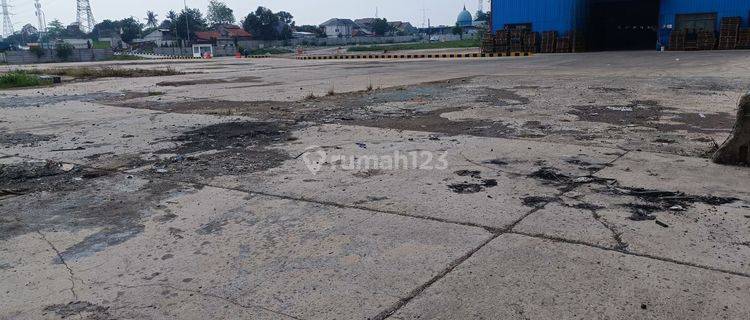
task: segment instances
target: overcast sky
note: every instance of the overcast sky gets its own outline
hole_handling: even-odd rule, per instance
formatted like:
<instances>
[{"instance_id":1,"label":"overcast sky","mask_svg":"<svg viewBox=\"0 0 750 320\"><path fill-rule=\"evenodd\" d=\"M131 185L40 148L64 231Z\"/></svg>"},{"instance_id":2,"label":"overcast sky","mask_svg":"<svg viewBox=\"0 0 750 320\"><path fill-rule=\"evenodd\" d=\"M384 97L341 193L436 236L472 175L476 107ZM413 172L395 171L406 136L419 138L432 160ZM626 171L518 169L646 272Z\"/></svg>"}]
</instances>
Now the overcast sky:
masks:
<instances>
[{"instance_id":1,"label":"overcast sky","mask_svg":"<svg viewBox=\"0 0 750 320\"><path fill-rule=\"evenodd\" d=\"M472 14L477 10L479 0L260 0L224 0L234 11L238 22L258 6L264 6L276 11L289 11L294 17L298 24L319 24L330 18L358 18L375 16L377 6L380 17L390 20L408 21L419 28L423 23L423 7L433 25L445 24L450 25L454 24L457 16L464 4ZM120 19L131 16L143 18L147 10L155 11L161 20L169 10L180 10L183 6L183 0L90 0L94 16L97 21L108 19ZM58 19L67 24L75 20L76 0L40 0L47 17L47 22ZM28 22L37 25L34 11L33 0L8 0L11 10L13 23L17 31ZM209 0L187 0L188 7L197 7L205 14ZM489 0L485 0L485 10L489 10Z\"/></svg>"}]
</instances>

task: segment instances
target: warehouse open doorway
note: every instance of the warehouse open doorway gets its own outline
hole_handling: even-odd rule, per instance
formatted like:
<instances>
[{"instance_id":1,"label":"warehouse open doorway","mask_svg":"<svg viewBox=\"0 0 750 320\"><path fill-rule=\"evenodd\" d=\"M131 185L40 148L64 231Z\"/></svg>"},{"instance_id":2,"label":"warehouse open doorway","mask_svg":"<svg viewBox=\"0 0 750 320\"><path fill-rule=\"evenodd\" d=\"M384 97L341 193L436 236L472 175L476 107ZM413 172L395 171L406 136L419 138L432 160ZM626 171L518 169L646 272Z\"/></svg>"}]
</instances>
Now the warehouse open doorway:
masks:
<instances>
[{"instance_id":1,"label":"warehouse open doorway","mask_svg":"<svg viewBox=\"0 0 750 320\"><path fill-rule=\"evenodd\" d=\"M594 51L617 50L640 50L656 48L659 13L659 0L590 0L587 23L586 43L589 50Z\"/></svg>"}]
</instances>

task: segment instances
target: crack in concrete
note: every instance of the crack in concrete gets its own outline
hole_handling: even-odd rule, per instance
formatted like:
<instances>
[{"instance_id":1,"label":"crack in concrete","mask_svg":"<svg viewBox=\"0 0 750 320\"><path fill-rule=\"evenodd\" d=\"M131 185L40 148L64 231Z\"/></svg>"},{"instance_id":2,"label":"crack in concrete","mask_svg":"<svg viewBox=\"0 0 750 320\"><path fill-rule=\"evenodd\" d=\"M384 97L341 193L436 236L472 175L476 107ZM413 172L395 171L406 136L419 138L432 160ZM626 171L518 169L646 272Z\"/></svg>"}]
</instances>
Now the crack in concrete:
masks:
<instances>
[{"instance_id":1,"label":"crack in concrete","mask_svg":"<svg viewBox=\"0 0 750 320\"><path fill-rule=\"evenodd\" d=\"M381 312L371 319L374 320L383 320L388 318L426 290L432 285L446 276L457 267L472 257L477 252L488 244L502 235L510 232L513 228L527 217L536 212L543 209L547 205L557 200L550 200L532 209L509 225L501 229L496 229L485 227L486 230L492 232L492 236L488 239L464 255L450 263L447 268L446 268L425 283L413 290L405 297L401 299L393 306Z\"/></svg>"},{"instance_id":2,"label":"crack in concrete","mask_svg":"<svg viewBox=\"0 0 750 320\"><path fill-rule=\"evenodd\" d=\"M624 252L611 247L590 243L584 241L574 240L551 236L543 234L538 234L516 231L512 231L507 233L510 234L520 235L529 237L574 245L581 245L602 250L616 252L621 254L646 258L686 266L738 276L748 278L750 278L750 273L746 273L712 267L689 262L680 261L678 260L641 253L629 251Z\"/></svg>"},{"instance_id":3,"label":"crack in concrete","mask_svg":"<svg viewBox=\"0 0 750 320\"><path fill-rule=\"evenodd\" d=\"M628 252L629 244L625 242L622 238L622 232L618 231L616 227L607 221L601 215L600 216L595 208L590 210L592 217L611 232L613 237L617 244L615 247L616 251Z\"/></svg>"},{"instance_id":4,"label":"crack in concrete","mask_svg":"<svg viewBox=\"0 0 750 320\"><path fill-rule=\"evenodd\" d=\"M341 204L329 201L323 201L298 197L246 190L222 186L163 178L156 178L161 180L241 192L251 195L255 194L282 199L311 203L342 208L347 208L392 215L479 228L484 229L493 234L490 238L449 264L446 268L422 285L411 291L407 297L401 299L393 306L381 312L372 319L381 320L388 318L409 302L452 271L492 241L504 234L513 234L573 245L581 245L622 254L641 257L674 264L749 278L750 274L728 270L646 254L623 250L621 246L628 246L620 237L620 233L601 221L596 219L613 232L613 236L619 245L615 248L574 240L540 234L531 234L512 230L530 215L537 212L558 199L547 201L538 207L531 210L505 228L498 228L472 223L399 212L373 209L354 205ZM245 305L225 297L193 290L176 288L168 285L141 285L143 286L160 286L223 300L243 308L257 308L295 319L300 319L268 308L252 305ZM556 197L560 198L566 193L586 184L578 184L563 188ZM628 154L631 150L625 150L625 152L607 164L612 164ZM97 168L93 169L118 173L124 173L120 170L114 169L109 170ZM588 175L593 176L608 167L604 166L600 169ZM68 268L68 269L72 276L72 270Z\"/></svg>"},{"instance_id":5,"label":"crack in concrete","mask_svg":"<svg viewBox=\"0 0 750 320\"><path fill-rule=\"evenodd\" d=\"M46 237L41 231L37 231L41 238L41 240L45 241L55 253L58 259L64 266L66 268L69 275L69 279L71 283L70 292L72 293L74 300L78 301L78 296L75 290L75 281L81 279L77 279L73 271L64 259L61 253Z\"/></svg>"},{"instance_id":6,"label":"crack in concrete","mask_svg":"<svg viewBox=\"0 0 750 320\"><path fill-rule=\"evenodd\" d=\"M503 234L502 232L500 233L496 233L482 243L465 254L452 262L444 269L425 283L412 290L406 297L402 298L389 308L382 311L374 317L369 318L373 320L382 320L388 318L400 309L435 283L447 275L457 267L471 257L482 248Z\"/></svg>"},{"instance_id":7,"label":"crack in concrete","mask_svg":"<svg viewBox=\"0 0 750 320\"><path fill-rule=\"evenodd\" d=\"M241 308L246 309L260 309L274 314L279 315L293 319L299 320L303 320L303 319L268 308L262 306L250 304L243 304L233 299L215 294L207 293L197 290L181 288L168 284L147 284L137 285L131 286L114 283L113 285L124 288L131 289L150 287L158 287L171 289L176 291L185 292L191 293L206 297L217 299L224 301Z\"/></svg>"}]
</instances>

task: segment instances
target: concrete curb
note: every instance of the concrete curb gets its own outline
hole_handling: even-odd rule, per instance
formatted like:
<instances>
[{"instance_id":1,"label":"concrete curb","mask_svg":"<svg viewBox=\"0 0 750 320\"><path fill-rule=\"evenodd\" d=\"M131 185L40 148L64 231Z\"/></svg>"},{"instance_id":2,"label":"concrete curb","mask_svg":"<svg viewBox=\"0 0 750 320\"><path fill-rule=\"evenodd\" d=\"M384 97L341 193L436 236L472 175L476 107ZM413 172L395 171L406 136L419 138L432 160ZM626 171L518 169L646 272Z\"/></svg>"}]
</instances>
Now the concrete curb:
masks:
<instances>
[{"instance_id":1,"label":"concrete curb","mask_svg":"<svg viewBox=\"0 0 750 320\"><path fill-rule=\"evenodd\" d=\"M450 53L428 54L377 54L343 55L298 56L296 59L301 60L320 60L353 59L439 59L462 58L483 58L506 57L528 57L534 54L530 52L512 52L510 53Z\"/></svg>"}]
</instances>

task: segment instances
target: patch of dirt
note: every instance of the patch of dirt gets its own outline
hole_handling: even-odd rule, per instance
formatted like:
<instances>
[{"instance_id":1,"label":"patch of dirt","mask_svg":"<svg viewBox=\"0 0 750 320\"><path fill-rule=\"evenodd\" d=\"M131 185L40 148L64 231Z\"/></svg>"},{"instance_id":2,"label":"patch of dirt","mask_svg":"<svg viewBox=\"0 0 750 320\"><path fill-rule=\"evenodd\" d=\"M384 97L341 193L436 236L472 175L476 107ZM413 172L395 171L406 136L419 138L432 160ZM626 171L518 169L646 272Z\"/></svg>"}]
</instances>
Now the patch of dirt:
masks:
<instances>
[{"instance_id":1,"label":"patch of dirt","mask_svg":"<svg viewBox=\"0 0 750 320\"><path fill-rule=\"evenodd\" d=\"M658 123L652 125L660 131L685 131L693 133L706 133L731 132L736 120L736 116L728 113L722 112L714 114L708 113L704 114L698 113L677 113L672 117L668 119L671 122L676 122L677 124Z\"/></svg>"},{"instance_id":2,"label":"patch of dirt","mask_svg":"<svg viewBox=\"0 0 750 320\"><path fill-rule=\"evenodd\" d=\"M676 113L674 108L667 108L659 105L657 101L634 101L630 104L626 105L598 106L572 106L574 110L569 113L577 116L581 121L605 123L621 126L639 126L656 129L661 132L686 131L692 133L705 133L730 132L735 120L735 116L728 113Z\"/></svg>"},{"instance_id":3,"label":"patch of dirt","mask_svg":"<svg viewBox=\"0 0 750 320\"><path fill-rule=\"evenodd\" d=\"M44 142L51 141L57 137L54 135L39 135L28 133L15 133L1 132L0 130L0 145L12 146L34 147L38 146L39 142Z\"/></svg>"},{"instance_id":4,"label":"patch of dirt","mask_svg":"<svg viewBox=\"0 0 750 320\"><path fill-rule=\"evenodd\" d=\"M460 177L467 177L472 179L474 181L465 181L461 183L455 183L448 186L450 190L455 193L462 194L468 194L477 193L482 191L488 188L496 187L498 184L497 180L493 179L482 179L480 171L468 170L460 170L455 172L456 175Z\"/></svg>"},{"instance_id":5,"label":"patch of dirt","mask_svg":"<svg viewBox=\"0 0 750 320\"><path fill-rule=\"evenodd\" d=\"M262 78L254 76L243 76L245 77L230 78L226 79L222 78L206 79L186 80L182 81L165 81L157 83L157 86L161 86L176 87L194 85L220 84L225 83L255 83L262 82Z\"/></svg>"},{"instance_id":6,"label":"patch of dirt","mask_svg":"<svg viewBox=\"0 0 750 320\"><path fill-rule=\"evenodd\" d=\"M636 221L655 220L654 213L671 211L675 212L684 211L696 203L700 203L708 205L717 206L732 203L740 200L736 198L705 195L696 196L674 191L668 191L637 188L617 187L610 189L610 193L617 195L633 196L644 203L628 203L623 206L631 210L632 216L629 218Z\"/></svg>"},{"instance_id":7,"label":"patch of dirt","mask_svg":"<svg viewBox=\"0 0 750 320\"><path fill-rule=\"evenodd\" d=\"M74 316L78 319L93 320L109 320L114 318L109 312L109 307L105 307L85 301L77 301L64 304L51 305L44 308L44 311L49 312L53 312L58 316L64 319Z\"/></svg>"},{"instance_id":8,"label":"patch of dirt","mask_svg":"<svg viewBox=\"0 0 750 320\"><path fill-rule=\"evenodd\" d=\"M147 181L123 175L112 175L95 179L86 180L71 190L57 191L53 195L41 192L24 194L4 200L1 205L4 214L0 216L0 241L20 235L47 230L69 230L73 232L83 229L97 229L97 232L86 237L81 241L67 248L59 248L63 260L83 258L112 246L123 243L144 231L141 220L157 212L156 207L160 201L170 196L181 188L178 184L163 180ZM63 263L58 259L57 263Z\"/></svg>"},{"instance_id":9,"label":"patch of dirt","mask_svg":"<svg viewBox=\"0 0 750 320\"><path fill-rule=\"evenodd\" d=\"M534 196L531 196L522 198L523 205L534 208L539 208L543 207L548 203L560 200L557 198L552 197Z\"/></svg>"},{"instance_id":10,"label":"patch of dirt","mask_svg":"<svg viewBox=\"0 0 750 320\"><path fill-rule=\"evenodd\" d=\"M202 182L204 178L226 175L238 175L266 170L278 166L283 162L290 159L290 155L278 150L267 147L273 144L286 142L294 139L290 134L292 127L282 122L259 122L246 121L223 123L209 126L188 132L173 140L181 145L175 148L161 150L156 153L178 155L153 165L156 169L155 174L166 175L185 181Z\"/></svg>"},{"instance_id":11,"label":"patch of dirt","mask_svg":"<svg viewBox=\"0 0 750 320\"><path fill-rule=\"evenodd\" d=\"M20 195L28 193L39 192L44 191L48 192L68 190L73 190L86 185L85 180L96 178L107 174L107 172L84 169L79 166L52 161L28 161L24 162L11 164L0 164L0 196L5 195Z\"/></svg>"},{"instance_id":12,"label":"patch of dirt","mask_svg":"<svg viewBox=\"0 0 750 320\"><path fill-rule=\"evenodd\" d=\"M598 106L572 106L572 110L567 113L577 116L580 121L604 123L612 124L621 126L626 125L631 125L648 126L653 123L660 120L664 113L665 108L661 106L655 101L634 101L630 104L626 105Z\"/></svg>"},{"instance_id":13,"label":"patch of dirt","mask_svg":"<svg viewBox=\"0 0 750 320\"><path fill-rule=\"evenodd\" d=\"M496 106L519 105L527 104L530 102L528 98L522 96L511 90L486 87L481 89L484 92L474 101L479 102L488 103Z\"/></svg>"},{"instance_id":14,"label":"patch of dirt","mask_svg":"<svg viewBox=\"0 0 750 320\"><path fill-rule=\"evenodd\" d=\"M590 90L607 93L623 93L628 91L628 89L624 88L601 87L589 87Z\"/></svg>"},{"instance_id":15,"label":"patch of dirt","mask_svg":"<svg viewBox=\"0 0 750 320\"><path fill-rule=\"evenodd\" d=\"M400 117L383 117L366 120L353 121L352 124L364 126L402 130L441 133L451 136L460 135L468 135L488 137L509 137L514 136L518 132L513 127L500 121L489 121L476 119L457 121L452 121L441 116L442 114L461 110L464 108L450 108L433 111L425 112L408 112Z\"/></svg>"}]
</instances>

